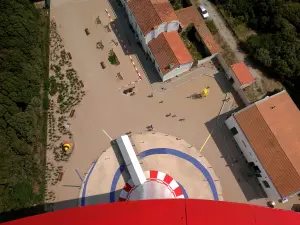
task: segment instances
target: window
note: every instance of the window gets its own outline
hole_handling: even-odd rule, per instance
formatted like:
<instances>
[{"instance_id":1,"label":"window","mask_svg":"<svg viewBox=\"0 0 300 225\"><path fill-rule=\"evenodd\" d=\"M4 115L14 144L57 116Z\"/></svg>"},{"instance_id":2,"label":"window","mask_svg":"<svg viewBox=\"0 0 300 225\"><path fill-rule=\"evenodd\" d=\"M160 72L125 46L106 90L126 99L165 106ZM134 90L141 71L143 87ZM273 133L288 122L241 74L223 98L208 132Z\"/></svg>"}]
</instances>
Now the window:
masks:
<instances>
[{"instance_id":1,"label":"window","mask_svg":"<svg viewBox=\"0 0 300 225\"><path fill-rule=\"evenodd\" d=\"M246 147L247 147L244 141L242 140L243 145Z\"/></svg>"},{"instance_id":2,"label":"window","mask_svg":"<svg viewBox=\"0 0 300 225\"><path fill-rule=\"evenodd\" d=\"M254 162L249 162L249 166L251 167L255 166Z\"/></svg>"},{"instance_id":3,"label":"window","mask_svg":"<svg viewBox=\"0 0 300 225\"><path fill-rule=\"evenodd\" d=\"M231 133L234 135L238 134L238 132L236 128L234 127L230 129Z\"/></svg>"},{"instance_id":4,"label":"window","mask_svg":"<svg viewBox=\"0 0 300 225\"><path fill-rule=\"evenodd\" d=\"M264 180L263 179L263 183L266 188L270 188L270 186L268 182Z\"/></svg>"},{"instance_id":5,"label":"window","mask_svg":"<svg viewBox=\"0 0 300 225\"><path fill-rule=\"evenodd\" d=\"M261 174L255 174L256 177L262 177Z\"/></svg>"},{"instance_id":6,"label":"window","mask_svg":"<svg viewBox=\"0 0 300 225\"><path fill-rule=\"evenodd\" d=\"M258 166L253 166L253 167L255 174L260 174L261 172Z\"/></svg>"}]
</instances>

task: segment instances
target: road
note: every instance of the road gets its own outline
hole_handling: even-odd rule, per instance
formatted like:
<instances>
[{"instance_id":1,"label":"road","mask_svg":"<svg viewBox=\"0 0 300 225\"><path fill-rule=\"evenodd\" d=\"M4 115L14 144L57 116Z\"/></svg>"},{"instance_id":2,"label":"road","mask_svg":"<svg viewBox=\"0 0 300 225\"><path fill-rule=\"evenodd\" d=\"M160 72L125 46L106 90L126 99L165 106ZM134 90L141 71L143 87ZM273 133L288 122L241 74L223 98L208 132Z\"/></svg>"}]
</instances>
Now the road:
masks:
<instances>
[{"instance_id":1,"label":"road","mask_svg":"<svg viewBox=\"0 0 300 225\"><path fill-rule=\"evenodd\" d=\"M234 36L229 28L227 27L225 22L223 18L216 9L210 1L206 0L192 0L193 5L198 6L202 3L205 5L209 14L210 20L211 18L214 22L217 28L220 35L229 46L231 49L235 54L236 58L240 61L244 61L252 75L255 77L260 77L262 73L261 71L254 67L253 62L252 62L245 58L247 57L246 53L242 51L239 47L238 42Z\"/></svg>"}]
</instances>

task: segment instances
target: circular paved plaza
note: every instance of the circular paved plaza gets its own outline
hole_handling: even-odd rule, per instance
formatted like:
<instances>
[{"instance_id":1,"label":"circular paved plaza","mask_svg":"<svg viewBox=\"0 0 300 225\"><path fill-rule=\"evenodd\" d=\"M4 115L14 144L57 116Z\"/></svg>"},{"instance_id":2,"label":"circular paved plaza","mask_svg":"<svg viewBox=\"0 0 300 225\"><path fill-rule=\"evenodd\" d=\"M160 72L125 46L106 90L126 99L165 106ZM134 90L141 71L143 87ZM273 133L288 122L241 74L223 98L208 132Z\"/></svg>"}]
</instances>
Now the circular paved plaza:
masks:
<instances>
[{"instance_id":1,"label":"circular paved plaza","mask_svg":"<svg viewBox=\"0 0 300 225\"><path fill-rule=\"evenodd\" d=\"M83 206L86 205L142 199L163 198L187 198L200 199L223 200L221 185L212 168L205 158L198 151L183 140L166 134L155 132L148 132L130 136L132 144L148 181L141 186L134 187L123 163L123 160L117 147L113 145L100 156L97 161L93 162L90 169L87 174L81 188L79 205Z\"/></svg>"}]
</instances>

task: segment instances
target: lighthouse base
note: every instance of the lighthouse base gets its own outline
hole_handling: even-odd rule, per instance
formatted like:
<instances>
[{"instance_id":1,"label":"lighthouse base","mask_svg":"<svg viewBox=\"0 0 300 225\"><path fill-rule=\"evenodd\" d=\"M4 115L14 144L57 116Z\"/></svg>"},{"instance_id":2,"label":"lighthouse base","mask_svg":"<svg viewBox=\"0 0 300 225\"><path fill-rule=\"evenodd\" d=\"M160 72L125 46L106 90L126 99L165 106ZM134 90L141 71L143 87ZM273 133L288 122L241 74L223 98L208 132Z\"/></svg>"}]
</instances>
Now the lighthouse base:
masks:
<instances>
[{"instance_id":1,"label":"lighthouse base","mask_svg":"<svg viewBox=\"0 0 300 225\"><path fill-rule=\"evenodd\" d=\"M147 180L143 185L134 186L131 180L128 181L121 192L119 200L122 201L145 200L150 199L163 199L180 198L184 198L184 196L180 186L178 184L172 177L166 174L159 171L155 171L151 170L152 171L146 171L145 174Z\"/></svg>"}]
</instances>

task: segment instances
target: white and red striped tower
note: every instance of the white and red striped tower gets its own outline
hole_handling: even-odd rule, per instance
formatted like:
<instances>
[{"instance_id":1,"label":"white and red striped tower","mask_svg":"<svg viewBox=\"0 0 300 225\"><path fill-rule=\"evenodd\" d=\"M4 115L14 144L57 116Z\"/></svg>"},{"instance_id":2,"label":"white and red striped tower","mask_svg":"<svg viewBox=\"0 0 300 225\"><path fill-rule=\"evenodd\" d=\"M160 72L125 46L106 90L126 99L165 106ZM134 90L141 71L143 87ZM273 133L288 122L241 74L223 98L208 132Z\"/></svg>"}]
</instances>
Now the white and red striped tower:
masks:
<instances>
[{"instance_id":1,"label":"white and red striped tower","mask_svg":"<svg viewBox=\"0 0 300 225\"><path fill-rule=\"evenodd\" d=\"M119 201L143 200L150 199L163 199L180 198L184 198L183 192L182 192L181 188L177 182L169 175L159 171L152 170L145 172L146 182L140 185L135 186L131 179L126 183L120 194Z\"/></svg>"}]
</instances>

